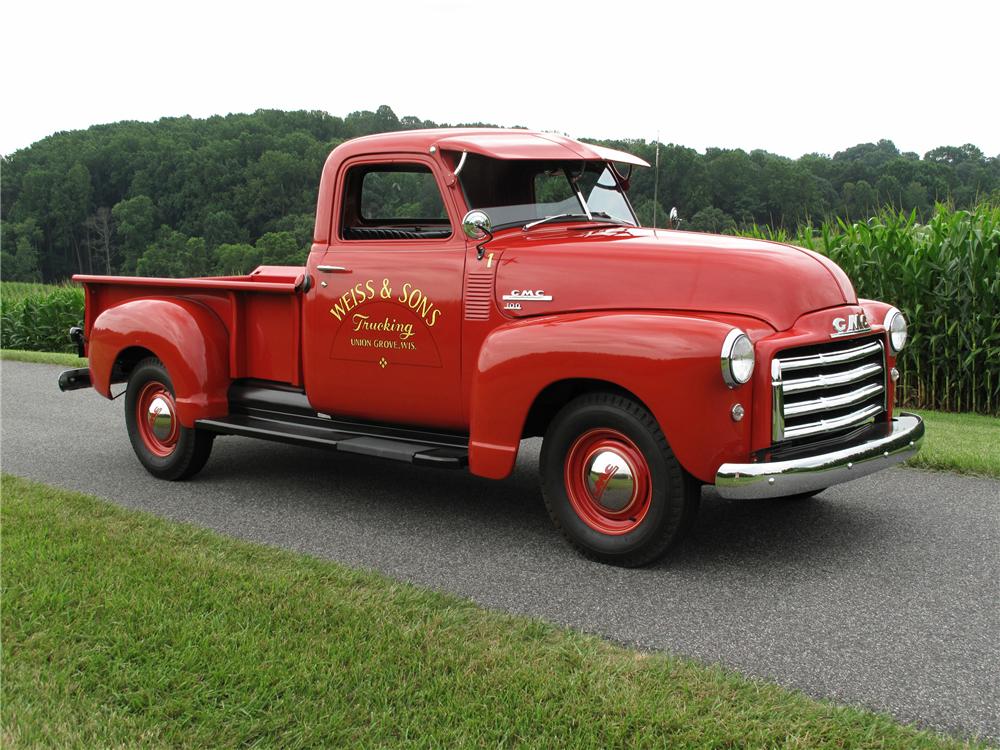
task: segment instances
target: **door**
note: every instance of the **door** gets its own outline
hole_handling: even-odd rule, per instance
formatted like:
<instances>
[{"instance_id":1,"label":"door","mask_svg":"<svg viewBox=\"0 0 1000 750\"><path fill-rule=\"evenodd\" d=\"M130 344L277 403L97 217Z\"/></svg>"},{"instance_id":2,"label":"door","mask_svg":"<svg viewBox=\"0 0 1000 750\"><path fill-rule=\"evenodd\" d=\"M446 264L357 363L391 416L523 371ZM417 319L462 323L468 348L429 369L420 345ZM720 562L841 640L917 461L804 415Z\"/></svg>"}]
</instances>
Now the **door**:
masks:
<instances>
[{"instance_id":1,"label":"door","mask_svg":"<svg viewBox=\"0 0 1000 750\"><path fill-rule=\"evenodd\" d=\"M329 249L311 254L308 269L314 283L305 301L303 367L307 395L314 409L337 417L458 430L464 429L461 401L461 300L466 247L454 214L443 198L436 163L415 155L350 160L339 172L340 188Z\"/></svg>"}]
</instances>

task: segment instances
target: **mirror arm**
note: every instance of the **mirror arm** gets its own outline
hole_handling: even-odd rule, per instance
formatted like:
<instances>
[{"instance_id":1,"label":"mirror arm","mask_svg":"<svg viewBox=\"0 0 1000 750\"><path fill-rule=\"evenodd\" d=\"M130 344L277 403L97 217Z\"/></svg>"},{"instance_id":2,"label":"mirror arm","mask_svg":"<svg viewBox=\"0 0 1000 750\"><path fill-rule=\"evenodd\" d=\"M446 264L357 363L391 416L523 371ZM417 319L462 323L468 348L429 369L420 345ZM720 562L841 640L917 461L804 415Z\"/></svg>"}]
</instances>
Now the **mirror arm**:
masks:
<instances>
[{"instance_id":1,"label":"mirror arm","mask_svg":"<svg viewBox=\"0 0 1000 750\"><path fill-rule=\"evenodd\" d=\"M483 229L487 236L483 241L477 244L477 260L481 261L483 259L485 252L485 246L492 240L494 236L492 232L484 228Z\"/></svg>"}]
</instances>

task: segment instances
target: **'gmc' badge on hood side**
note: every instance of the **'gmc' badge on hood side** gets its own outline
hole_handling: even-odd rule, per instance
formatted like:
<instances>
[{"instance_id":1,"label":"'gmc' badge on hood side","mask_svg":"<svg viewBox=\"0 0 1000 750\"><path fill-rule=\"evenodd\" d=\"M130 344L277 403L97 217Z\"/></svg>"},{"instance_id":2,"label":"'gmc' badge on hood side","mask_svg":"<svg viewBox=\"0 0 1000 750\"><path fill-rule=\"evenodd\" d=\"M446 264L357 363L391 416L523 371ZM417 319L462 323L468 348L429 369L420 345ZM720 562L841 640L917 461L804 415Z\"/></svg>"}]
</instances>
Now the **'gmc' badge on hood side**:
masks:
<instances>
[{"instance_id":1,"label":"'gmc' badge on hood side","mask_svg":"<svg viewBox=\"0 0 1000 750\"><path fill-rule=\"evenodd\" d=\"M552 301L552 296L547 294L542 290L515 290L502 296L503 301Z\"/></svg>"}]
</instances>

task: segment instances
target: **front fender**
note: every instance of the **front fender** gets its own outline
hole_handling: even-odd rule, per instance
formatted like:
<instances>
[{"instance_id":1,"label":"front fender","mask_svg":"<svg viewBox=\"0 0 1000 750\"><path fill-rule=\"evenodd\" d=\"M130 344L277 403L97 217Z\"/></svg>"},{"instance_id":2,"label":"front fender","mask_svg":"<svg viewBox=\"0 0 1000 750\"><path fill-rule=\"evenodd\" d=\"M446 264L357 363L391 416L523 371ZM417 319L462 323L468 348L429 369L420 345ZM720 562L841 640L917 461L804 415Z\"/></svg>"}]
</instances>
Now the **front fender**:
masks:
<instances>
[{"instance_id":1,"label":"front fender","mask_svg":"<svg viewBox=\"0 0 1000 750\"><path fill-rule=\"evenodd\" d=\"M745 460L749 450L750 420L733 422L731 408L739 401L751 415L751 384L729 389L723 381L720 368L721 346L732 323L672 314L670 313L586 313L538 318L507 324L491 332L482 345L472 383L470 425L470 471L483 477L502 478L512 470L528 412L541 390L558 381L581 379L604 381L631 392L652 411L682 467L702 481L713 482L717 468L726 461Z\"/></svg>"},{"instance_id":2,"label":"front fender","mask_svg":"<svg viewBox=\"0 0 1000 750\"><path fill-rule=\"evenodd\" d=\"M889 340L888 331L884 328L886 315L894 306L885 302L865 299L859 299L858 302L864 311L869 323L875 328L881 327L884 340L888 368L895 368L897 361L897 356L893 351ZM886 382L887 388L887 402L889 410L888 415L891 419L895 410L895 401L897 382L890 377Z\"/></svg>"},{"instance_id":3,"label":"front fender","mask_svg":"<svg viewBox=\"0 0 1000 750\"><path fill-rule=\"evenodd\" d=\"M216 314L206 307L190 300L171 298L145 298L128 301L101 312L94 322L88 338L89 368L94 389L106 397L111 398L112 373L116 360L128 348L139 347L150 351L164 363L174 386L178 417L182 425L193 428L196 419L224 416L228 413L228 388L230 383L228 361L229 336L225 327Z\"/></svg>"}]
</instances>

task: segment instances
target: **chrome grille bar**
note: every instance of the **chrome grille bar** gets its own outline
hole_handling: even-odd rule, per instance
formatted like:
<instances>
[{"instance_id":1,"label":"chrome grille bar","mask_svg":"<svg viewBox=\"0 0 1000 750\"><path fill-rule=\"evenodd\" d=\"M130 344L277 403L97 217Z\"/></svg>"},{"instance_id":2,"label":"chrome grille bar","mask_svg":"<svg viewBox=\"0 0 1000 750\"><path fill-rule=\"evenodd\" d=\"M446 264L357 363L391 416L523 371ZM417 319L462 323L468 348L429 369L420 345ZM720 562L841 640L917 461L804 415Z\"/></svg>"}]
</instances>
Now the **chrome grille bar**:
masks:
<instances>
[{"instance_id":1,"label":"chrome grille bar","mask_svg":"<svg viewBox=\"0 0 1000 750\"><path fill-rule=\"evenodd\" d=\"M865 385L861 388L838 396L822 397L808 401L797 402L785 405L783 412L786 417L806 415L849 406L865 400L884 391L884 385L880 382Z\"/></svg>"},{"instance_id":2,"label":"chrome grille bar","mask_svg":"<svg viewBox=\"0 0 1000 750\"><path fill-rule=\"evenodd\" d=\"M841 351L829 353L822 353L806 356L782 358L781 363L782 371L784 372L822 366L840 364L865 358L882 351L880 342L874 341L858 347Z\"/></svg>"},{"instance_id":3,"label":"chrome grille bar","mask_svg":"<svg viewBox=\"0 0 1000 750\"><path fill-rule=\"evenodd\" d=\"M790 394L821 389L853 383L869 378L884 371L883 364L870 363L847 371L831 374L821 374L810 377L783 381L783 389L786 396ZM784 363L781 367L784 371Z\"/></svg>"},{"instance_id":4,"label":"chrome grille bar","mask_svg":"<svg viewBox=\"0 0 1000 750\"><path fill-rule=\"evenodd\" d=\"M827 420L823 419L810 423L793 427L785 426L784 435L785 440L830 432L841 429L863 421L881 412L883 408L880 404L872 404L859 410L837 418Z\"/></svg>"}]
</instances>

